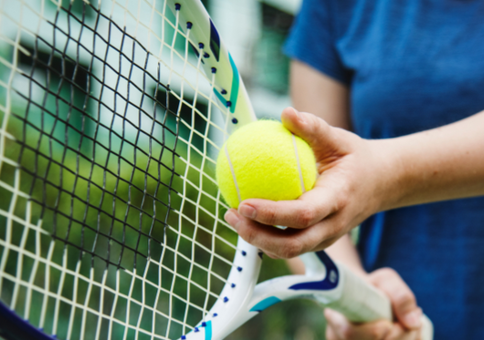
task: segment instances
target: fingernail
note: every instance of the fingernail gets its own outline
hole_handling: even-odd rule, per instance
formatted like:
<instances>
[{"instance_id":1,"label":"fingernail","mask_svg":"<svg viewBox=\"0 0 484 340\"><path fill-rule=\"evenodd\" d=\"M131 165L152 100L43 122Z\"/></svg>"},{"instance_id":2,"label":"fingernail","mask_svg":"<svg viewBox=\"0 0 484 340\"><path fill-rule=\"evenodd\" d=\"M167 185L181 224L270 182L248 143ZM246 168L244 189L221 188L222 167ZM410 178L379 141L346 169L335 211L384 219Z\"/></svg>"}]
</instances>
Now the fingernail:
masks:
<instances>
[{"instance_id":1,"label":"fingernail","mask_svg":"<svg viewBox=\"0 0 484 340\"><path fill-rule=\"evenodd\" d=\"M404 321L407 327L412 328L416 328L420 326L421 324L421 314L422 314L420 310L415 310L409 313L404 316Z\"/></svg>"},{"instance_id":2,"label":"fingernail","mask_svg":"<svg viewBox=\"0 0 484 340\"><path fill-rule=\"evenodd\" d=\"M242 215L248 218L253 219L256 217L256 209L251 206L243 204L239 206L238 212Z\"/></svg>"},{"instance_id":3,"label":"fingernail","mask_svg":"<svg viewBox=\"0 0 484 340\"><path fill-rule=\"evenodd\" d=\"M301 119L301 114L300 116L299 111L292 107L291 107L294 112L295 112L299 119L300 117Z\"/></svg>"},{"instance_id":4,"label":"fingernail","mask_svg":"<svg viewBox=\"0 0 484 340\"><path fill-rule=\"evenodd\" d=\"M228 210L225 215L224 218L229 224L237 230L237 226L239 221L239 218L237 214L231 209L232 210Z\"/></svg>"}]
</instances>

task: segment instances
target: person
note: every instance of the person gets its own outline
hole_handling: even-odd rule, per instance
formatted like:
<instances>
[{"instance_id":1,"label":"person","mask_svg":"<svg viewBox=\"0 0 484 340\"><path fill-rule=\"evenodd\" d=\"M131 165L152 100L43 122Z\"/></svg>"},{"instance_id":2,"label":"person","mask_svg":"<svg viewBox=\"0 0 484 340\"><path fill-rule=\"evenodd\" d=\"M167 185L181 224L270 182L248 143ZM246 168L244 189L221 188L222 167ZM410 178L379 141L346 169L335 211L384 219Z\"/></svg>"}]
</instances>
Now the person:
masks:
<instances>
[{"instance_id":1,"label":"person","mask_svg":"<svg viewBox=\"0 0 484 340\"><path fill-rule=\"evenodd\" d=\"M419 339L421 308L435 324L435 339L484 339L484 325L481 321L481 311L484 306L484 246L484 94L484 1L428 0L393 1L389 0L305 0L284 49L293 60L291 70L291 91L294 107L283 110L282 119L284 126L310 143L317 158L319 176L315 188L303 194L298 200L276 202L254 199L243 201L238 210L229 210L225 218L244 239L260 248L271 257L288 259L308 251L327 249L332 257L345 263L389 296L396 316L395 323L381 321L355 326L335 311L326 310L328 339ZM360 224L359 241L356 249L349 239L348 231ZM283 231L270 225L284 225L290 227Z\"/></svg>"}]
</instances>

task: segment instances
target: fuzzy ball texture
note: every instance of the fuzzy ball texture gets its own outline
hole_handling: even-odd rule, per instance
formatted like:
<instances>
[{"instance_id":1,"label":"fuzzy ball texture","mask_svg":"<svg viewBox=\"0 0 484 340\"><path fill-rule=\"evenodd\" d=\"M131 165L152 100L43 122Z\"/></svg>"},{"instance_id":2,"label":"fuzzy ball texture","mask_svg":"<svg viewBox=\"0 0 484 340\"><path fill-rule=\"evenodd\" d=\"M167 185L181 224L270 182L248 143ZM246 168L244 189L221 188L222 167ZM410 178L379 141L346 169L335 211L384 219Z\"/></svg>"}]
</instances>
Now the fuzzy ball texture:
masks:
<instances>
[{"instance_id":1,"label":"fuzzy ball texture","mask_svg":"<svg viewBox=\"0 0 484 340\"><path fill-rule=\"evenodd\" d=\"M267 120L260 120L242 127L233 133L220 151L217 162L216 173L217 180L221 193L228 204L233 208L237 208L240 202L248 198L259 198L277 201L282 200L295 200L303 193L301 176L304 183L305 192L312 189L315 183L317 174L315 157L309 145L299 137L295 136L279 122ZM240 201L237 191L237 186L240 194ZM299 158L299 167L297 157Z\"/></svg>"}]
</instances>

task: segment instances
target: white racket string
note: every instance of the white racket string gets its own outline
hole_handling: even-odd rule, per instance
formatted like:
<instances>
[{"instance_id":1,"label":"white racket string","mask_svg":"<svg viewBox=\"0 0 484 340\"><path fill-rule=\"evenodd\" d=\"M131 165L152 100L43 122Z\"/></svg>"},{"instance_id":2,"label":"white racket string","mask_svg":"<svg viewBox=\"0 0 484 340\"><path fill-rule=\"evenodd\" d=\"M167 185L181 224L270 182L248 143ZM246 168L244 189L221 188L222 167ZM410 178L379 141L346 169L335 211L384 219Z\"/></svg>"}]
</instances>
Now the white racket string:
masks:
<instances>
[{"instance_id":1,"label":"white racket string","mask_svg":"<svg viewBox=\"0 0 484 340\"><path fill-rule=\"evenodd\" d=\"M232 114L227 106L215 96L216 73L206 74L204 64L211 53L208 46L201 46L181 21L179 11L173 11L164 0L111 0L64 3L60 1L4 0L0 6L0 49L7 51L0 56L0 120L0 213L0 300L34 326L63 339L143 338L172 339L191 331L213 306L226 282L236 249L237 233L221 218L226 207L216 186L215 163L222 144L230 133Z\"/></svg>"}]
</instances>

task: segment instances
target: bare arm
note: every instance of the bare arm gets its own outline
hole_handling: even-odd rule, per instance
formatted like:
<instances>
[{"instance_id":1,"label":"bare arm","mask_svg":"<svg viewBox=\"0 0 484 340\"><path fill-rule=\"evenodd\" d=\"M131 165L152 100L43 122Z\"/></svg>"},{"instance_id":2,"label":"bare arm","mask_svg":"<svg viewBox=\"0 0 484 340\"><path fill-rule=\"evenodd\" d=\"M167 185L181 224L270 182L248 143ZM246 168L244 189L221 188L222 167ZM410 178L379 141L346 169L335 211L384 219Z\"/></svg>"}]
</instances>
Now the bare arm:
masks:
<instances>
[{"instance_id":1,"label":"bare arm","mask_svg":"<svg viewBox=\"0 0 484 340\"><path fill-rule=\"evenodd\" d=\"M427 131L398 138L371 142L373 149L387 153L394 175L389 178L391 189L386 192L381 200L380 211L400 207L430 202L484 195L484 111L468 118L449 125Z\"/></svg>"},{"instance_id":2,"label":"bare arm","mask_svg":"<svg viewBox=\"0 0 484 340\"><path fill-rule=\"evenodd\" d=\"M325 120L329 125L342 128L347 130L351 129L349 110L349 91L347 87L329 77L298 61L292 61L291 66L290 80L291 98L294 106L298 111L309 112Z\"/></svg>"}]
</instances>

